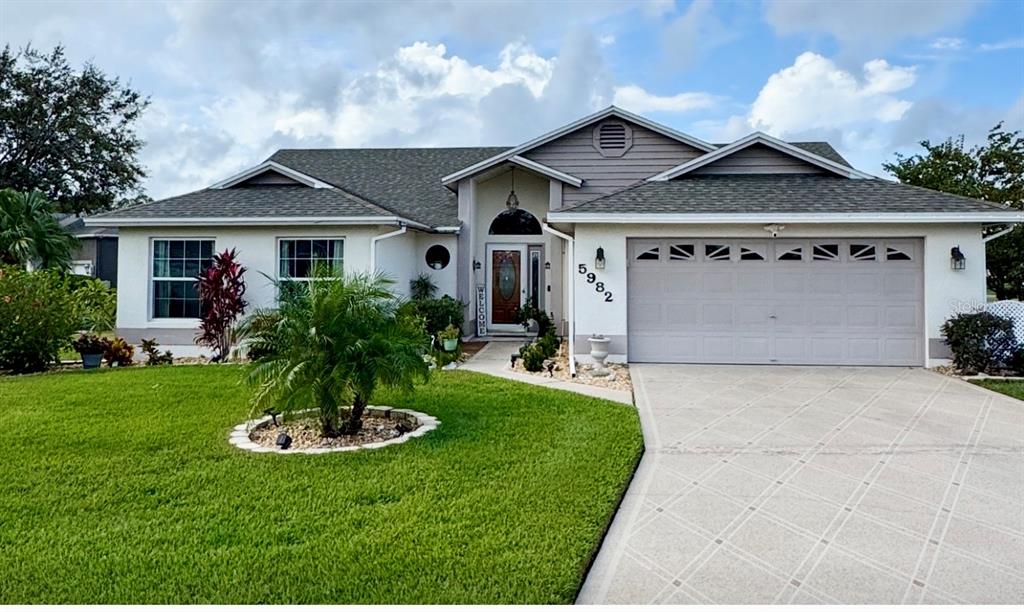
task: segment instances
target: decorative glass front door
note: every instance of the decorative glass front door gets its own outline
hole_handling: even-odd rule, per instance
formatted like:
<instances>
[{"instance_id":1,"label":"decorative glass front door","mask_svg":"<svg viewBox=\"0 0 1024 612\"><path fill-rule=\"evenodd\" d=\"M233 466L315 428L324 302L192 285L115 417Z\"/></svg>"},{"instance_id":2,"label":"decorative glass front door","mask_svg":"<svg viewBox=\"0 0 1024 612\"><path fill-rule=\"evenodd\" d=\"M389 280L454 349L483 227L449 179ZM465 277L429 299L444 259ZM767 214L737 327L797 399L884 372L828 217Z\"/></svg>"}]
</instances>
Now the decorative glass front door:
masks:
<instances>
[{"instance_id":1,"label":"decorative glass front door","mask_svg":"<svg viewBox=\"0 0 1024 612\"><path fill-rule=\"evenodd\" d=\"M491 324L506 325L516 324L516 313L522 302L522 249L507 250L495 249L491 251Z\"/></svg>"}]
</instances>

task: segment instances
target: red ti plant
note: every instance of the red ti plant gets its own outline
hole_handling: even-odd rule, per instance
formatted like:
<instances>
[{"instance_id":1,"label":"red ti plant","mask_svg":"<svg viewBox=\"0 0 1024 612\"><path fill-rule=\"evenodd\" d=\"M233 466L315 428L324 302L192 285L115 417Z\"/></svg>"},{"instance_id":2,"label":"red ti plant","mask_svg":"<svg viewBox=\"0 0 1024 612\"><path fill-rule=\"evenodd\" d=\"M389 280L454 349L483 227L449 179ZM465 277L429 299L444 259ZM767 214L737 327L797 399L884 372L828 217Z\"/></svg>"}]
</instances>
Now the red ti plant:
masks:
<instances>
[{"instance_id":1,"label":"red ti plant","mask_svg":"<svg viewBox=\"0 0 1024 612\"><path fill-rule=\"evenodd\" d=\"M248 304L243 298L246 287L243 277L246 269L238 263L236 250L232 249L214 255L211 265L197 276L197 283L201 309L201 319L200 330L195 342L215 349L214 361L227 360L230 354L233 324L244 311Z\"/></svg>"}]
</instances>

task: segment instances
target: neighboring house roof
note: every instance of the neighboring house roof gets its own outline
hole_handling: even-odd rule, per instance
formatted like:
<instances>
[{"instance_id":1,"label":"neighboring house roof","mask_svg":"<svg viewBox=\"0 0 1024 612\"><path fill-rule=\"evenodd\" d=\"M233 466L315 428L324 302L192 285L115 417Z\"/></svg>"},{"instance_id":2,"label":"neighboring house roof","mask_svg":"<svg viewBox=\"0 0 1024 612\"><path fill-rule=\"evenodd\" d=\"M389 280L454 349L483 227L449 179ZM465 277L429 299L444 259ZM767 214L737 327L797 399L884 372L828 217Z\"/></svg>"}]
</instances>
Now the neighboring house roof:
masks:
<instances>
[{"instance_id":1,"label":"neighboring house roof","mask_svg":"<svg viewBox=\"0 0 1024 612\"><path fill-rule=\"evenodd\" d=\"M729 215L761 215L765 218L784 214L798 220L801 215L910 215L933 214L988 216L1024 221L1024 215L986 202L880 179L853 180L829 175L727 175L693 176L671 181L650 181L571 207L552 212L548 218L553 221L573 222L587 216L626 215L656 218L660 215L697 215L711 219Z\"/></svg>"},{"instance_id":2,"label":"neighboring house roof","mask_svg":"<svg viewBox=\"0 0 1024 612\"><path fill-rule=\"evenodd\" d=\"M54 216L62 227L70 234L80 239L87 238L98 238L117 237L118 231L116 227L95 226L95 225L86 226L85 217L72 214L62 213L56 213Z\"/></svg>"},{"instance_id":3,"label":"neighboring house roof","mask_svg":"<svg viewBox=\"0 0 1024 612\"><path fill-rule=\"evenodd\" d=\"M467 147L461 148L349 149L283 149L271 156L271 160L346 190L397 214L434 227L456 227L460 225L457 212L457 196L439 182L439 177L508 149L504 147Z\"/></svg>"}]
</instances>

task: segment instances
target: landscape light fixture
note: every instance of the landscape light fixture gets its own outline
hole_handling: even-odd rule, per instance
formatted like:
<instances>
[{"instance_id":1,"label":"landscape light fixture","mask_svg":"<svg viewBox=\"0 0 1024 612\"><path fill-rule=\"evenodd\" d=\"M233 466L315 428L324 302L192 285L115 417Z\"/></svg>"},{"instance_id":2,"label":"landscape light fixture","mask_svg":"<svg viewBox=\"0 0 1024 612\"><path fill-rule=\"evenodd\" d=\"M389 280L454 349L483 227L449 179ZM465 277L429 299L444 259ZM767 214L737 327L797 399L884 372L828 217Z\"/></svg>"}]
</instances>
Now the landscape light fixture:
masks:
<instances>
[{"instance_id":1,"label":"landscape light fixture","mask_svg":"<svg viewBox=\"0 0 1024 612\"><path fill-rule=\"evenodd\" d=\"M950 252L951 257L950 260L951 269L956 270L964 270L966 266L966 257L960 249L959 246L954 246Z\"/></svg>"},{"instance_id":2,"label":"landscape light fixture","mask_svg":"<svg viewBox=\"0 0 1024 612\"><path fill-rule=\"evenodd\" d=\"M277 436L275 444L283 450L287 450L291 445L293 440L286 432L282 432Z\"/></svg>"},{"instance_id":3,"label":"landscape light fixture","mask_svg":"<svg viewBox=\"0 0 1024 612\"><path fill-rule=\"evenodd\" d=\"M278 428L279 424L277 420L277 416L281 413L271 409L267 409L263 413L271 417L274 426Z\"/></svg>"}]
</instances>

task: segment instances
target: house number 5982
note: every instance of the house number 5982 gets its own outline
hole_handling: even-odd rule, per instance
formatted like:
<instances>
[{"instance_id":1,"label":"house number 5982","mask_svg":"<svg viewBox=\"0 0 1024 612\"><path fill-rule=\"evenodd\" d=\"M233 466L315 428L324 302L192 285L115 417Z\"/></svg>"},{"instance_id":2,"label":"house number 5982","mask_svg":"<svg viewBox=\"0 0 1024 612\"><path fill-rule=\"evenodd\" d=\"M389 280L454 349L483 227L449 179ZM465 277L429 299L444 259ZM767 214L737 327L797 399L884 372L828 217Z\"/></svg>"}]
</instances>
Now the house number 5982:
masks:
<instances>
[{"instance_id":1,"label":"house number 5982","mask_svg":"<svg viewBox=\"0 0 1024 612\"><path fill-rule=\"evenodd\" d=\"M597 281L596 273L588 272L587 264L579 264L578 269L578 274L585 276L586 280L588 284L594 285L595 293L603 294L604 302L613 302L613 293L606 290L604 282Z\"/></svg>"}]
</instances>

